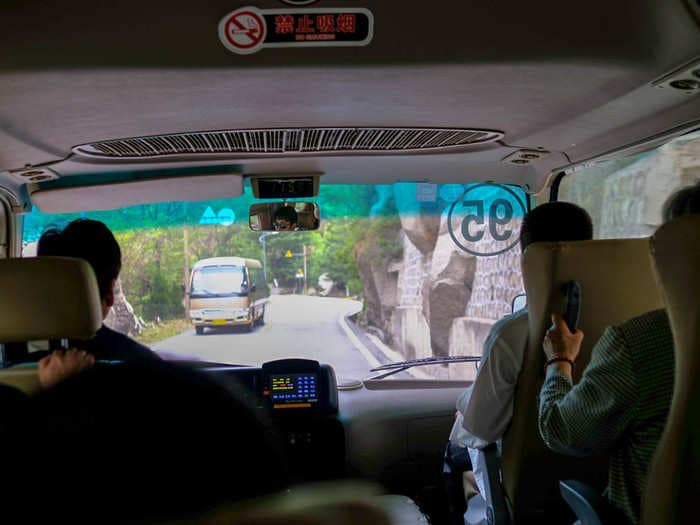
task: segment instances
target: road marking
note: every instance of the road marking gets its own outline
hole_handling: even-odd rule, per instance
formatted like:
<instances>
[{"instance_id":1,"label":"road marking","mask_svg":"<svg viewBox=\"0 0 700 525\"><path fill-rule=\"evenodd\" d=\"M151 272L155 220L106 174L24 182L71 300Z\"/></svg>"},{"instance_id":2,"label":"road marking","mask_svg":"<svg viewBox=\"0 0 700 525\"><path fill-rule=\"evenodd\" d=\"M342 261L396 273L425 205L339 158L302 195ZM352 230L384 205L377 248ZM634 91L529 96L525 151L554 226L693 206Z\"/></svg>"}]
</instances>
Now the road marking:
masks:
<instances>
[{"instance_id":1,"label":"road marking","mask_svg":"<svg viewBox=\"0 0 700 525\"><path fill-rule=\"evenodd\" d=\"M346 315L340 314L337 321L347 336L368 362L373 369L382 365L367 347L360 340L349 327L344 316ZM379 350L392 362L399 362L404 360L403 356L396 351L392 350L377 338L370 333L366 336L372 340ZM412 368L405 371L417 379L435 380L436 378L421 370L416 370Z\"/></svg>"},{"instance_id":2,"label":"road marking","mask_svg":"<svg viewBox=\"0 0 700 525\"><path fill-rule=\"evenodd\" d=\"M348 338L359 351L370 365L373 369L382 365L374 356L371 352L359 339L351 330L348 325L343 314L338 316L338 322Z\"/></svg>"}]
</instances>

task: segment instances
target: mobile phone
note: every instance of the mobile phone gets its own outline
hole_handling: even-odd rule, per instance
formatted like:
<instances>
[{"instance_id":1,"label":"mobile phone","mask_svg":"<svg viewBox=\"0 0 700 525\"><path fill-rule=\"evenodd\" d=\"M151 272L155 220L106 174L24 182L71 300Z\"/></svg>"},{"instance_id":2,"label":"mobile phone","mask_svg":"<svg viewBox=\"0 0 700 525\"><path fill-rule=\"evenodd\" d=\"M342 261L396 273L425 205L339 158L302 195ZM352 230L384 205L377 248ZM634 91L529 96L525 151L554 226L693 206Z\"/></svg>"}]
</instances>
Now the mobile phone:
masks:
<instances>
[{"instance_id":1,"label":"mobile phone","mask_svg":"<svg viewBox=\"0 0 700 525\"><path fill-rule=\"evenodd\" d=\"M565 298L564 305L563 318L572 334L577 330L577 328L579 321L581 298L581 288L579 282L571 280L562 285L562 292Z\"/></svg>"}]
</instances>

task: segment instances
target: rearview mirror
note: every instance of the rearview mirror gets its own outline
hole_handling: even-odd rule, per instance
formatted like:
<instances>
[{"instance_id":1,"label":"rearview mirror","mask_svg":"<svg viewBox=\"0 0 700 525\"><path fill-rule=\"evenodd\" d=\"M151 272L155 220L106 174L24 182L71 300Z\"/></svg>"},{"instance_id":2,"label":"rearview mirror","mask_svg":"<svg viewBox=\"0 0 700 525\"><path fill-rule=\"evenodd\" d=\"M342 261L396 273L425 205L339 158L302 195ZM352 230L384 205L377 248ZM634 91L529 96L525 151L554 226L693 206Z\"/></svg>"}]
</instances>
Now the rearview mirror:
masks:
<instances>
[{"instance_id":1,"label":"rearview mirror","mask_svg":"<svg viewBox=\"0 0 700 525\"><path fill-rule=\"evenodd\" d=\"M252 231L312 231L319 229L320 219L320 209L314 202L294 202L288 203L274 202L272 203L260 203L251 205L249 213L249 226Z\"/></svg>"}]
</instances>

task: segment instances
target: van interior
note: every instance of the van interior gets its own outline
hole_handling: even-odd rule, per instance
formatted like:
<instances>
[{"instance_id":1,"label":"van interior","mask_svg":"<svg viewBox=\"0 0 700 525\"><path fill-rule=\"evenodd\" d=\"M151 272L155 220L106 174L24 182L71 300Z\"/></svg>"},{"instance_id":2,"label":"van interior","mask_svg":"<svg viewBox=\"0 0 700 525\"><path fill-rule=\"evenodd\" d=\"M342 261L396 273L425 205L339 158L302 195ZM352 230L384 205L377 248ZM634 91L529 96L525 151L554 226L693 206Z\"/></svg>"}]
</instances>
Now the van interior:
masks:
<instances>
[{"instance_id":1,"label":"van interior","mask_svg":"<svg viewBox=\"0 0 700 525\"><path fill-rule=\"evenodd\" d=\"M81 217L102 220L113 230L122 248L122 270L116 302L105 323L143 342L162 356L241 387L248 401L271 418L284 440L286 455L306 500L304 511L280 498L229 515L228 522L255 523L261 512L278 513L267 522L332 523L450 523L443 477L444 457L458 396L473 383L489 327L511 311L515 297L526 294L530 334L514 400L513 420L500 444L488 449L492 505L474 523L573 523L577 516L560 494L560 480L579 479L602 491L606 482L606 458L573 460L548 451L538 433L536 398L542 382L542 340L562 282L574 279L583 284L581 324L586 336L579 376L605 327L666 304L670 297L657 284L649 240L661 223L661 205L672 192L700 180L700 2L689 0L535 2L286 0L113 2L5 0L0 11L0 259L31 259L43 230ZM261 261L260 283L271 291L262 315L247 331L213 325L195 332L188 318L185 284L197 259L240 256ZM73 337L74 322L52 309L42 314L13 283L58 279L57 268L0 265L2 382L30 393L38 390L37 365L30 350L16 362L7 357L15 344ZM524 214L551 199L573 202L590 211L595 229L594 241L537 245L521 255L517 235ZM300 184L285 197L257 198L258 180L304 180L316 178L316 187ZM304 231L274 232L273 211L289 204L298 209ZM681 523L677 508L652 523ZM380 510L350 505L354 498L379 502ZM697 353L697 339L685 334L685 349ZM54 283L51 293L64 298L74 293ZM687 281L697 291L697 267ZM331 488L352 479L346 491Z\"/></svg>"}]
</instances>

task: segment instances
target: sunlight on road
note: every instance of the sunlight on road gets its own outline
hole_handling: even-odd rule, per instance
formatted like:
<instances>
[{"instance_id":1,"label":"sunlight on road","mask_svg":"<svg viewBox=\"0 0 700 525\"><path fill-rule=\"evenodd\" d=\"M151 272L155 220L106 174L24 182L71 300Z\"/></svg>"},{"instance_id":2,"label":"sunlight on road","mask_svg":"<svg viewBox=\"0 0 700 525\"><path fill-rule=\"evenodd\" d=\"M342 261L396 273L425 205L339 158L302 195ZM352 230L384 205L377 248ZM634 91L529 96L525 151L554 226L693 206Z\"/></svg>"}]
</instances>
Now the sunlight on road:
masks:
<instances>
[{"instance_id":1,"label":"sunlight on road","mask_svg":"<svg viewBox=\"0 0 700 525\"><path fill-rule=\"evenodd\" d=\"M270 318L270 323L291 324L299 326L306 326L312 330L315 323L336 322L339 315L351 315L360 311L363 305L358 301L335 298L325 298L291 295L280 295L271 297Z\"/></svg>"}]
</instances>

